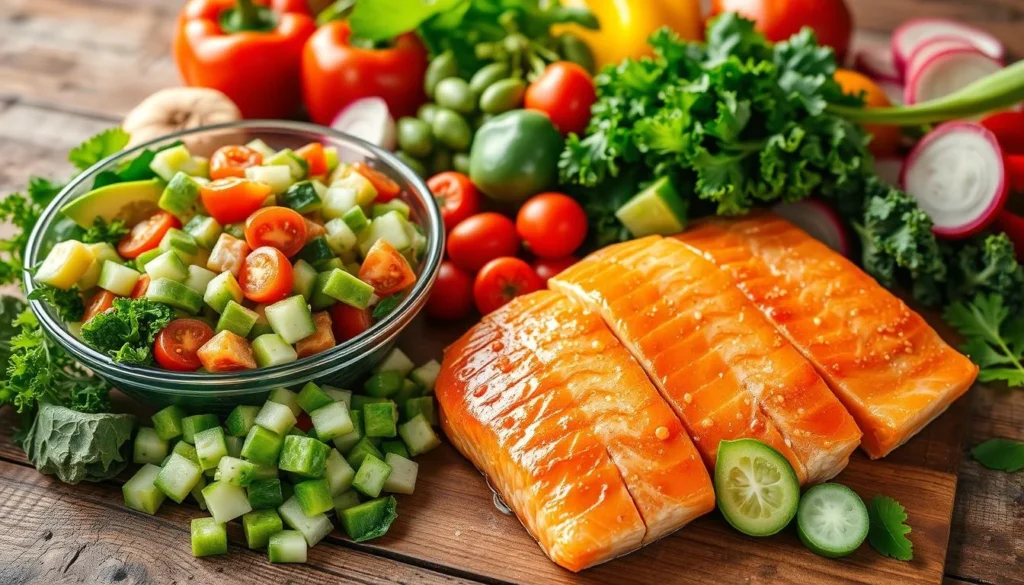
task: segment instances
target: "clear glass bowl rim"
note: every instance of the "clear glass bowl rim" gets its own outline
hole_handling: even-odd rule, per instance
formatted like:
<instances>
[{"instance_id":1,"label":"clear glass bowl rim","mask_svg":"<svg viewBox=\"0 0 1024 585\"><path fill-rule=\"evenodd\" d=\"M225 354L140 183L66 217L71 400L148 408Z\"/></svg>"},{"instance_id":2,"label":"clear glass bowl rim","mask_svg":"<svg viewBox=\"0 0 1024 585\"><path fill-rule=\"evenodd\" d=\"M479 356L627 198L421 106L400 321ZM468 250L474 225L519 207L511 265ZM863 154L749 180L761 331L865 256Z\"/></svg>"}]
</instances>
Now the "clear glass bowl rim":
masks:
<instances>
[{"instance_id":1,"label":"clear glass bowl rim","mask_svg":"<svg viewBox=\"0 0 1024 585\"><path fill-rule=\"evenodd\" d=\"M393 340L418 313L425 303L429 289L436 277L443 254L445 237L440 210L422 179L390 153L356 137L322 126L306 122L271 120L247 120L193 128L162 136L105 158L83 172L62 189L44 211L29 236L24 260L27 267L37 265L45 234L71 195L109 165L136 156L146 148L196 134L243 129L258 132L304 135L312 139L322 136L363 149L379 159L411 186L412 196L422 201L427 214L421 220L428 242L420 277L411 291L395 310L362 334L327 351L283 365L231 373L203 373L177 372L150 367L126 366L89 347L70 334L40 301L33 300L28 303L44 331L77 360L113 381L144 387L147 391L183 397L194 395L212 398L223 397L280 386L293 386L297 381L328 375L358 362L361 356ZM24 282L26 295L36 288L31 278L25 277Z\"/></svg>"}]
</instances>

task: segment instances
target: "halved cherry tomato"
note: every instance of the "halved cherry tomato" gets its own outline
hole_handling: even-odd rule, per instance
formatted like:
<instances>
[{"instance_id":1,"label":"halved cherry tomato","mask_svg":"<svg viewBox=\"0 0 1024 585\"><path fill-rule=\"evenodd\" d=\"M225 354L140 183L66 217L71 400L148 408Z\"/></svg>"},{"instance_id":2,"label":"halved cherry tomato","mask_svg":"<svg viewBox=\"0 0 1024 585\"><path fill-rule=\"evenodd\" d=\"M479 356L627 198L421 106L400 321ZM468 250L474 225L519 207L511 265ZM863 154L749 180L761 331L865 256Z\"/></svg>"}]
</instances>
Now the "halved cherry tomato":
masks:
<instances>
[{"instance_id":1,"label":"halved cherry tomato","mask_svg":"<svg viewBox=\"0 0 1024 585\"><path fill-rule=\"evenodd\" d=\"M476 305L481 314L485 315L499 308L516 297L540 290L545 285L531 267L523 260L512 257L504 257L491 260L480 271L475 278L473 293Z\"/></svg>"},{"instance_id":2,"label":"halved cherry tomato","mask_svg":"<svg viewBox=\"0 0 1024 585\"><path fill-rule=\"evenodd\" d=\"M124 235L117 246L118 252L124 258L132 259L145 252L156 248L169 229L174 228L180 228L182 224L174 215L164 211L159 211L150 217L135 225L129 233Z\"/></svg>"},{"instance_id":3,"label":"halved cherry tomato","mask_svg":"<svg viewBox=\"0 0 1024 585\"><path fill-rule=\"evenodd\" d=\"M199 348L197 354L202 366L209 372L228 372L258 368L251 346L246 339L230 331L224 330L217 334Z\"/></svg>"},{"instance_id":4,"label":"halved cherry tomato","mask_svg":"<svg viewBox=\"0 0 1024 585\"><path fill-rule=\"evenodd\" d=\"M235 177L223 178L204 185L200 186L200 194L204 206L211 216L223 225L240 222L244 220L255 211L260 208L271 192L271 187L265 183L249 181Z\"/></svg>"},{"instance_id":5,"label":"halved cherry tomato","mask_svg":"<svg viewBox=\"0 0 1024 585\"><path fill-rule=\"evenodd\" d=\"M324 175L328 172L328 166L323 146L320 142L313 142L296 150L295 154L299 156L305 160L308 166L307 173L310 177Z\"/></svg>"},{"instance_id":6,"label":"halved cherry tomato","mask_svg":"<svg viewBox=\"0 0 1024 585\"><path fill-rule=\"evenodd\" d=\"M440 209L446 230L450 230L459 223L478 212L480 205L480 193L466 174L452 171L446 171L431 177L427 183Z\"/></svg>"},{"instance_id":7,"label":"halved cherry tomato","mask_svg":"<svg viewBox=\"0 0 1024 585\"><path fill-rule=\"evenodd\" d=\"M326 231L323 225L305 218L303 218L306 231L306 235L305 242L307 243L317 237L325 235Z\"/></svg>"},{"instance_id":8,"label":"halved cherry tomato","mask_svg":"<svg viewBox=\"0 0 1024 585\"><path fill-rule=\"evenodd\" d=\"M134 286L129 296L133 299L141 298L147 293L151 278L148 274L142 274Z\"/></svg>"},{"instance_id":9,"label":"halved cherry tomato","mask_svg":"<svg viewBox=\"0 0 1024 585\"><path fill-rule=\"evenodd\" d=\"M459 268L471 273L476 273L488 262L496 258L515 255L518 251L520 242L515 226L510 219L498 213L486 212L471 216L452 228L448 236L447 250L450 258Z\"/></svg>"},{"instance_id":10,"label":"halved cherry tomato","mask_svg":"<svg viewBox=\"0 0 1024 585\"><path fill-rule=\"evenodd\" d=\"M577 262L579 260L574 256L566 256L561 258L538 258L532 265L534 270L540 279L546 284L549 279L556 276Z\"/></svg>"},{"instance_id":11,"label":"halved cherry tomato","mask_svg":"<svg viewBox=\"0 0 1024 585\"><path fill-rule=\"evenodd\" d=\"M91 299L82 319L83 323L87 322L96 315L112 308L113 301L118 297L111 292L100 289Z\"/></svg>"},{"instance_id":12,"label":"halved cherry tomato","mask_svg":"<svg viewBox=\"0 0 1024 585\"><path fill-rule=\"evenodd\" d=\"M244 178L246 168L262 165L263 157L260 152L242 145L233 145L219 148L212 156L209 163L209 177L214 180L232 177Z\"/></svg>"},{"instance_id":13,"label":"halved cherry tomato","mask_svg":"<svg viewBox=\"0 0 1024 585\"><path fill-rule=\"evenodd\" d=\"M301 412L296 419L295 427L304 432L308 432L313 426L311 418L306 412Z\"/></svg>"},{"instance_id":14,"label":"halved cherry tomato","mask_svg":"<svg viewBox=\"0 0 1024 585\"><path fill-rule=\"evenodd\" d=\"M369 181L374 187L377 192L376 200L379 202L387 202L393 199L399 195L401 191L400 186L393 180L383 173L369 166L363 162L356 162L351 166L355 170Z\"/></svg>"},{"instance_id":15,"label":"halved cherry tomato","mask_svg":"<svg viewBox=\"0 0 1024 585\"><path fill-rule=\"evenodd\" d=\"M306 243L306 221L300 213L285 207L272 206L259 209L246 220L245 238L250 248L255 249L264 246L270 246L279 250L287 257L291 257L299 252Z\"/></svg>"},{"instance_id":16,"label":"halved cherry tomato","mask_svg":"<svg viewBox=\"0 0 1024 585\"><path fill-rule=\"evenodd\" d=\"M153 353L157 363L166 369L177 371L194 371L202 365L198 352L204 345L214 337L214 332L209 325L198 319L183 318L173 320L162 330L158 334L154 342Z\"/></svg>"},{"instance_id":17,"label":"halved cherry tomato","mask_svg":"<svg viewBox=\"0 0 1024 585\"><path fill-rule=\"evenodd\" d=\"M425 307L427 315L435 319L448 320L456 320L467 316L474 306L473 290L474 280L471 275L463 271L450 261L445 260L441 264Z\"/></svg>"},{"instance_id":18,"label":"halved cherry tomato","mask_svg":"<svg viewBox=\"0 0 1024 585\"><path fill-rule=\"evenodd\" d=\"M329 309L334 335L338 343L354 338L372 326L372 315L369 309L358 309L344 303L337 303Z\"/></svg>"},{"instance_id":19,"label":"halved cherry tomato","mask_svg":"<svg viewBox=\"0 0 1024 585\"><path fill-rule=\"evenodd\" d=\"M378 239L367 253L358 274L359 279L374 287L374 292L379 296L384 297L402 291L416 283L416 276L408 262L393 246L383 239Z\"/></svg>"},{"instance_id":20,"label":"halved cherry tomato","mask_svg":"<svg viewBox=\"0 0 1024 585\"><path fill-rule=\"evenodd\" d=\"M539 257L548 258L560 258L573 253L583 242L587 234L587 216L581 205L567 195L552 192L539 194L527 200L519 210L516 220L516 231L530 250Z\"/></svg>"},{"instance_id":21,"label":"halved cherry tomato","mask_svg":"<svg viewBox=\"0 0 1024 585\"><path fill-rule=\"evenodd\" d=\"M316 330L313 334L296 342L295 347L298 358L307 357L328 350L336 345L335 338L332 328L332 320L330 316L327 312L317 312L312 315Z\"/></svg>"},{"instance_id":22,"label":"halved cherry tomato","mask_svg":"<svg viewBox=\"0 0 1024 585\"><path fill-rule=\"evenodd\" d=\"M269 246L264 246L254 250L245 258L240 275L239 283L246 298L257 303L274 303L286 297L291 291L293 284L293 268L286 256L281 251Z\"/></svg>"}]
</instances>

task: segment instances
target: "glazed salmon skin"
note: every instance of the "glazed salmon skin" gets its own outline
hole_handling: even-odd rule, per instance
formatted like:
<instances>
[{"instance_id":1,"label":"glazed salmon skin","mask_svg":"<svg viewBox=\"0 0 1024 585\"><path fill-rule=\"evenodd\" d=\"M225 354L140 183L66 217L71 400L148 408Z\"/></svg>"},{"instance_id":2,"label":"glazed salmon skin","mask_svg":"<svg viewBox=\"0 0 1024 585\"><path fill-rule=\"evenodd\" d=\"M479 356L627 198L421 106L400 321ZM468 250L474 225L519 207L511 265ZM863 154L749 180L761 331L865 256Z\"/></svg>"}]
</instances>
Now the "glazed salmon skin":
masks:
<instances>
[{"instance_id":1,"label":"glazed salmon skin","mask_svg":"<svg viewBox=\"0 0 1024 585\"><path fill-rule=\"evenodd\" d=\"M792 464L801 482L818 482L832 477L844 468L862 436L853 419L806 360L775 329L717 267L678 241L653 236L601 249L549 281L549 288L572 296L600 313L625 346L629 348L684 423L709 469L713 469L719 441L746 437L761 440L782 453Z\"/></svg>"},{"instance_id":2,"label":"glazed salmon skin","mask_svg":"<svg viewBox=\"0 0 1024 585\"><path fill-rule=\"evenodd\" d=\"M943 341L924 319L855 265L786 220L769 214L734 220L709 220L676 237L719 266L813 365L856 420L864 435L862 447L871 458L882 458L917 433L970 387L979 372L975 365Z\"/></svg>"},{"instance_id":3,"label":"glazed salmon skin","mask_svg":"<svg viewBox=\"0 0 1024 585\"><path fill-rule=\"evenodd\" d=\"M517 299L486 317L447 350L436 387L444 431L457 449L477 466L553 561L575 572L626 553L666 535L714 508L713 484L683 426L646 377L645 373L598 317L570 299L549 291L541 291Z\"/></svg>"}]
</instances>

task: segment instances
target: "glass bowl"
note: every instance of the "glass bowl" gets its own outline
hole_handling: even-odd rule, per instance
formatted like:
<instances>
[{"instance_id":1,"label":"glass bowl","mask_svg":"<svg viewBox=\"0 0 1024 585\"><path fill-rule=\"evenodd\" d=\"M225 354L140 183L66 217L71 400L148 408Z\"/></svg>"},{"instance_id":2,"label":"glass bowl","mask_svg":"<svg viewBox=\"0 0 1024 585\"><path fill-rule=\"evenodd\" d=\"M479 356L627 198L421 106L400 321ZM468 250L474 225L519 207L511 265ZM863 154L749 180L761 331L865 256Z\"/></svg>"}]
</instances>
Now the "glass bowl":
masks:
<instances>
[{"instance_id":1,"label":"glass bowl","mask_svg":"<svg viewBox=\"0 0 1024 585\"><path fill-rule=\"evenodd\" d=\"M193 154L207 156L221 146L261 139L275 149L296 148L315 140L336 147L342 162L362 161L391 177L402 187L402 198L411 208L411 217L422 227L427 240L426 254L415 269L418 275L416 284L397 308L362 334L327 351L284 365L232 373L182 373L151 367L125 366L87 346L71 333L48 304L31 300L30 305L45 332L77 360L126 394L146 404L156 407L179 404L192 410L223 412L238 404L261 404L271 389L278 387L297 388L309 381L341 387L353 384L383 358L401 332L423 307L441 262L444 248L444 230L440 212L429 190L419 177L390 153L354 137L318 125L296 122L263 120L232 123L193 129L165 136L106 158L84 172L68 185L46 209L30 235L25 256L25 266L34 266L43 259L55 243L67 238L69 221L58 212L65 204L89 192L98 173L115 169L147 148L157 148L178 141L185 143ZM35 284L26 278L25 291L31 294Z\"/></svg>"}]
</instances>

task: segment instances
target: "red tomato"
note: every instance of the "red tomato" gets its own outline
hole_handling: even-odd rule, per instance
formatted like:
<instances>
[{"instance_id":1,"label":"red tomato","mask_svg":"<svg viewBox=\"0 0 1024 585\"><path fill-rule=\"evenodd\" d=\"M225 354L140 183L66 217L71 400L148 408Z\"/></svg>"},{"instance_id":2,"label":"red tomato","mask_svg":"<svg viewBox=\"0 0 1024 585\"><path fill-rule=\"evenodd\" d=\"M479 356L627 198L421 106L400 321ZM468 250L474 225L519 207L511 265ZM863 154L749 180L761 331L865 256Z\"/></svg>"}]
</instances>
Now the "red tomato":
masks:
<instances>
[{"instance_id":1,"label":"red tomato","mask_svg":"<svg viewBox=\"0 0 1024 585\"><path fill-rule=\"evenodd\" d=\"M308 167L307 172L308 176L316 176L325 175L328 171L328 166L324 149L322 144L318 142L312 142L294 152L306 161Z\"/></svg>"},{"instance_id":2,"label":"red tomato","mask_svg":"<svg viewBox=\"0 0 1024 585\"><path fill-rule=\"evenodd\" d=\"M478 212L480 205L480 194L469 178L463 173L448 171L436 175L430 178L427 184L435 199L440 209L446 230L450 230L460 222Z\"/></svg>"},{"instance_id":3,"label":"red tomato","mask_svg":"<svg viewBox=\"0 0 1024 585\"><path fill-rule=\"evenodd\" d=\"M204 206L211 216L223 225L240 222L261 207L263 203L271 193L271 187L265 183L249 181L235 177L231 177L223 179L216 180L206 185L200 186L200 194Z\"/></svg>"},{"instance_id":4,"label":"red tomato","mask_svg":"<svg viewBox=\"0 0 1024 585\"><path fill-rule=\"evenodd\" d=\"M306 237L305 244L319 236L324 236L326 233L324 226L319 223L312 221L307 218L303 218L304 221Z\"/></svg>"},{"instance_id":5,"label":"red tomato","mask_svg":"<svg viewBox=\"0 0 1024 585\"><path fill-rule=\"evenodd\" d=\"M311 418L306 412L301 412L296 419L295 427L304 432L308 432L313 426Z\"/></svg>"},{"instance_id":6,"label":"red tomato","mask_svg":"<svg viewBox=\"0 0 1024 585\"><path fill-rule=\"evenodd\" d=\"M381 297L388 296L409 288L416 282L416 276L408 262L393 246L383 239L379 239L373 244L360 267L358 275L359 279L374 287L374 292Z\"/></svg>"},{"instance_id":7,"label":"red tomato","mask_svg":"<svg viewBox=\"0 0 1024 585\"><path fill-rule=\"evenodd\" d=\"M239 283L246 298L257 303L272 303L283 299L291 292L293 284L293 271L292 266L285 255L274 247L264 246L252 251L246 258L240 274Z\"/></svg>"},{"instance_id":8,"label":"red tomato","mask_svg":"<svg viewBox=\"0 0 1024 585\"><path fill-rule=\"evenodd\" d=\"M395 181L385 174L369 166L363 162L357 162L352 165L354 169L371 183L377 192L376 202L387 202L398 196L401 192L401 188Z\"/></svg>"},{"instance_id":9,"label":"red tomato","mask_svg":"<svg viewBox=\"0 0 1024 585\"><path fill-rule=\"evenodd\" d=\"M524 104L526 109L538 110L546 114L561 134L566 135L573 132L581 135L586 127L591 115L590 109L596 100L596 92L593 80L584 68L567 60L550 64L541 76L529 86L525 94Z\"/></svg>"},{"instance_id":10,"label":"red tomato","mask_svg":"<svg viewBox=\"0 0 1024 585\"><path fill-rule=\"evenodd\" d=\"M511 220L500 214L492 212L486 212L469 217L452 228L448 235L447 251L452 262L465 271L475 273L491 260L505 256L515 256L519 248L519 240L515 226Z\"/></svg>"},{"instance_id":11,"label":"red tomato","mask_svg":"<svg viewBox=\"0 0 1024 585\"><path fill-rule=\"evenodd\" d=\"M337 303L329 309L332 329L337 342L340 343L354 338L371 327L372 323L372 315L369 309L358 309L344 303Z\"/></svg>"},{"instance_id":12,"label":"red tomato","mask_svg":"<svg viewBox=\"0 0 1024 585\"><path fill-rule=\"evenodd\" d=\"M1004 161L1010 184L1010 188L1013 193L1024 193L1024 112L1012 111L1007 111L990 115L982 120L981 124L990 130L996 137L1004 153Z\"/></svg>"},{"instance_id":13,"label":"red tomato","mask_svg":"<svg viewBox=\"0 0 1024 585\"><path fill-rule=\"evenodd\" d=\"M171 321L157 336L154 343L153 352L157 363L165 369L177 371L195 371L202 365L198 353L199 349L214 337L214 332L209 325L199 319L182 318Z\"/></svg>"},{"instance_id":14,"label":"red tomato","mask_svg":"<svg viewBox=\"0 0 1024 585\"><path fill-rule=\"evenodd\" d=\"M442 262L425 307L427 315L435 319L448 320L456 320L467 316L474 306L473 289L474 282L473 277L460 269L452 262L447 260Z\"/></svg>"},{"instance_id":15,"label":"red tomato","mask_svg":"<svg viewBox=\"0 0 1024 585\"><path fill-rule=\"evenodd\" d=\"M293 256L299 252L305 244L307 232L305 217L290 208L272 206L259 209L246 220L245 237L247 243L252 250L264 246L268 246L278 249L287 257Z\"/></svg>"},{"instance_id":16,"label":"red tomato","mask_svg":"<svg viewBox=\"0 0 1024 585\"><path fill-rule=\"evenodd\" d=\"M100 313L112 308L112 304L117 295L105 290L99 290L92 298L82 318L83 323L87 322L92 318Z\"/></svg>"},{"instance_id":17,"label":"red tomato","mask_svg":"<svg viewBox=\"0 0 1024 585\"><path fill-rule=\"evenodd\" d=\"M558 258L572 254L585 240L587 232L587 217L582 207L573 199L566 195L552 192L539 194L526 201L519 211L516 220L516 229L519 236L533 253L542 258Z\"/></svg>"},{"instance_id":18,"label":"red tomato","mask_svg":"<svg viewBox=\"0 0 1024 585\"><path fill-rule=\"evenodd\" d=\"M182 224L176 217L164 211L159 211L149 218L135 225L129 233L124 235L117 246L118 252L122 257L132 259L145 252L156 248L169 229L174 228L180 228Z\"/></svg>"},{"instance_id":19,"label":"red tomato","mask_svg":"<svg viewBox=\"0 0 1024 585\"><path fill-rule=\"evenodd\" d=\"M142 274L134 286L130 294L130 298L135 299L145 296L152 278L147 274Z\"/></svg>"},{"instance_id":20,"label":"red tomato","mask_svg":"<svg viewBox=\"0 0 1024 585\"><path fill-rule=\"evenodd\" d=\"M488 262L477 275L474 283L473 294L477 308L481 314L485 315L499 308L516 297L540 290L545 285L531 267L523 260L511 257L501 257Z\"/></svg>"},{"instance_id":21,"label":"red tomato","mask_svg":"<svg viewBox=\"0 0 1024 585\"><path fill-rule=\"evenodd\" d=\"M245 169L263 164L263 157L261 153L245 146L237 145L220 147L209 160L209 172L210 178L215 180L231 177L245 178Z\"/></svg>"},{"instance_id":22,"label":"red tomato","mask_svg":"<svg viewBox=\"0 0 1024 585\"><path fill-rule=\"evenodd\" d=\"M715 16L724 12L736 12L756 22L756 29L764 34L769 41L783 41L797 33L806 25L815 31L819 43L833 48L837 55L837 61L842 64L848 50L853 30L853 24L850 12L844 0L713 0L710 16Z\"/></svg>"},{"instance_id":23,"label":"red tomato","mask_svg":"<svg viewBox=\"0 0 1024 585\"><path fill-rule=\"evenodd\" d=\"M546 284L548 280L556 276L577 262L579 260L574 256L564 256L566 257L547 259L549 258L538 258L532 265L534 270L540 279Z\"/></svg>"}]
</instances>

